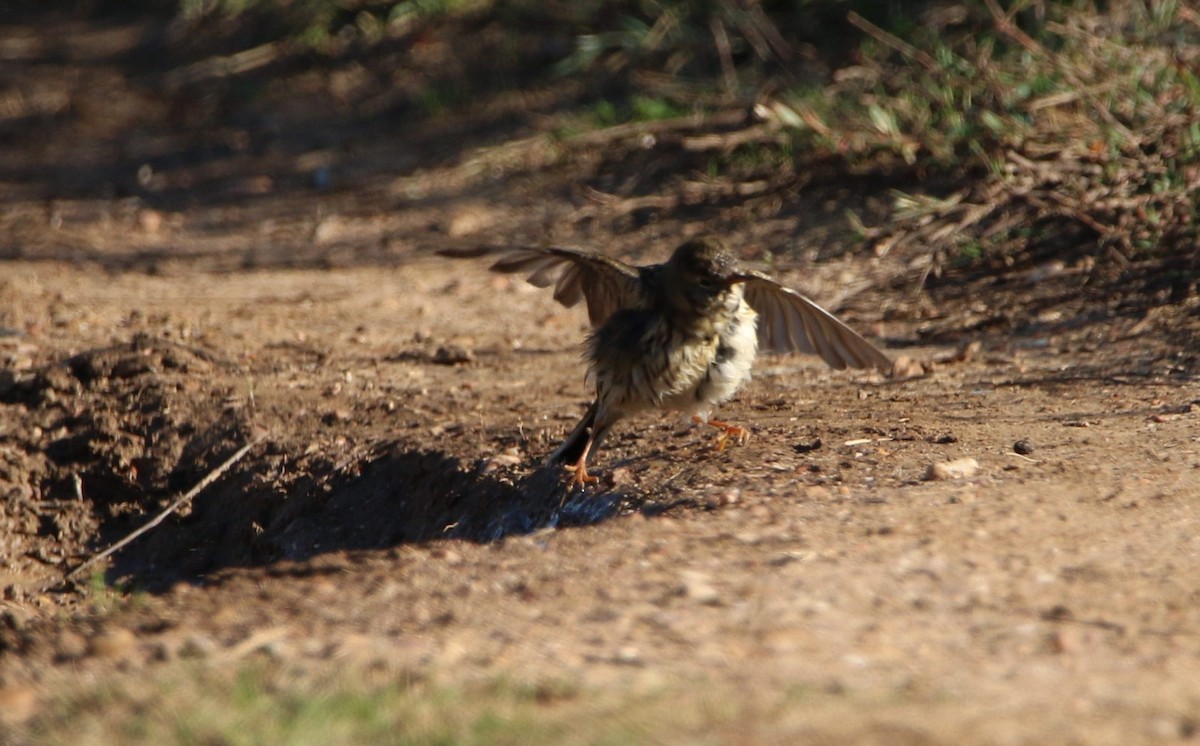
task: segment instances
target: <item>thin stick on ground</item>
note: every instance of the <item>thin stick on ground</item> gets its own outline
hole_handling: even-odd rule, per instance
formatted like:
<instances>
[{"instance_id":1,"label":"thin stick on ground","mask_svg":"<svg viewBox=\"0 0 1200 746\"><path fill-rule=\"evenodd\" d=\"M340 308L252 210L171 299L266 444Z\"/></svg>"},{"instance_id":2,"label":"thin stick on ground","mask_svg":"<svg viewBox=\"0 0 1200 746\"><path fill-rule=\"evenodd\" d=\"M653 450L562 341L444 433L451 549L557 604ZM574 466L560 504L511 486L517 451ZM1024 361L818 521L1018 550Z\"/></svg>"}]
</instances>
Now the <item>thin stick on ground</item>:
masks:
<instances>
[{"instance_id":1,"label":"thin stick on ground","mask_svg":"<svg viewBox=\"0 0 1200 746\"><path fill-rule=\"evenodd\" d=\"M916 61L928 70L936 70L938 65L934 58L926 52L902 40L867 20L852 10L848 14L847 18L850 23L886 46L898 52L908 58Z\"/></svg>"},{"instance_id":2,"label":"thin stick on ground","mask_svg":"<svg viewBox=\"0 0 1200 746\"><path fill-rule=\"evenodd\" d=\"M109 557L161 523L170 515L192 500L201 492L227 472L255 446L263 440L263 436L259 436L248 442L225 461L209 473L189 490L144 525L135 530L105 550L90 558L64 576L64 582L68 582L79 576L86 570Z\"/></svg>"}]
</instances>

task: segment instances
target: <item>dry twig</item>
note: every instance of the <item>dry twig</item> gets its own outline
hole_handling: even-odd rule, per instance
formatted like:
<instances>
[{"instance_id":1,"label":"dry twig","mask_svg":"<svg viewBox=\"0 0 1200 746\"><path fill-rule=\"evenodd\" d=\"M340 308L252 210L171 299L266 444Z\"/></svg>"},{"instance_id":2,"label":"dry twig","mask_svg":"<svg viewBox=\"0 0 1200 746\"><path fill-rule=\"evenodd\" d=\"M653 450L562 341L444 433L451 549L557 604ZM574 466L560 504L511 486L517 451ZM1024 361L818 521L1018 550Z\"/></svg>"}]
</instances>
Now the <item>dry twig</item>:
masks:
<instances>
[{"instance_id":1,"label":"dry twig","mask_svg":"<svg viewBox=\"0 0 1200 746\"><path fill-rule=\"evenodd\" d=\"M255 446L265 438L260 435L244 445L224 462L208 474L187 492L149 521L108 548L90 558L64 576L63 581L68 582L80 576L86 570L109 557L161 523L170 515L188 503L230 469L239 461Z\"/></svg>"},{"instance_id":2,"label":"dry twig","mask_svg":"<svg viewBox=\"0 0 1200 746\"><path fill-rule=\"evenodd\" d=\"M236 76L269 65L286 56L293 51L291 45L281 42L271 42L227 56L215 56L169 72L164 78L169 87L180 87L208 80Z\"/></svg>"},{"instance_id":3,"label":"dry twig","mask_svg":"<svg viewBox=\"0 0 1200 746\"><path fill-rule=\"evenodd\" d=\"M731 97L736 95L738 83L737 73L733 61L730 41L723 23L716 15L710 18L710 29L718 54L723 74L727 95Z\"/></svg>"},{"instance_id":4,"label":"dry twig","mask_svg":"<svg viewBox=\"0 0 1200 746\"><path fill-rule=\"evenodd\" d=\"M932 56L870 22L857 13L852 11L848 15L848 21L853 25L881 43L907 57L916 61L928 70L936 70L938 66Z\"/></svg>"}]
</instances>

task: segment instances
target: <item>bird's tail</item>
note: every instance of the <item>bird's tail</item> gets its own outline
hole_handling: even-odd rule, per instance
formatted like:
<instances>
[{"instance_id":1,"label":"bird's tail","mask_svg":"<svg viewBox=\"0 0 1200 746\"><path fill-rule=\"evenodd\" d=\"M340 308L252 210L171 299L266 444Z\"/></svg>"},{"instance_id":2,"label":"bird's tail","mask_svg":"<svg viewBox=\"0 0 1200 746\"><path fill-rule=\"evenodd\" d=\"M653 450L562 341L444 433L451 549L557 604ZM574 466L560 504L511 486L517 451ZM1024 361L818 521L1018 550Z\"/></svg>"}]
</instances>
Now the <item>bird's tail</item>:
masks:
<instances>
[{"instance_id":1,"label":"bird's tail","mask_svg":"<svg viewBox=\"0 0 1200 746\"><path fill-rule=\"evenodd\" d=\"M579 422L561 445L546 460L546 464L576 464L583 455L588 446L589 441L593 439L593 433L597 412L597 402L593 402Z\"/></svg>"}]
</instances>

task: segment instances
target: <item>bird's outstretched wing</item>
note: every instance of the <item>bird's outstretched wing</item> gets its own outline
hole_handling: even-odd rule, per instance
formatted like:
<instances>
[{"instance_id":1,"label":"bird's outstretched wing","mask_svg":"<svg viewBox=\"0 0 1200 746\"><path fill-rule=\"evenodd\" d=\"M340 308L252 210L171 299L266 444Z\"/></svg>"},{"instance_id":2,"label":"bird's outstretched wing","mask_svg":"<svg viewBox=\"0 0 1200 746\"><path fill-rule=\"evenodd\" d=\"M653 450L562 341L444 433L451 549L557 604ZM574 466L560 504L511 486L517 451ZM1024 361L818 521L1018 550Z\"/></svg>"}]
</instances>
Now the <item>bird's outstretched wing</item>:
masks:
<instances>
[{"instance_id":1,"label":"bird's outstretched wing","mask_svg":"<svg viewBox=\"0 0 1200 746\"><path fill-rule=\"evenodd\" d=\"M492 271L510 273L529 273L526 280L535 286L542 288L554 286L554 299L566 307L574 306L581 300L586 300L590 322L595 327L600 326L616 311L626 308L643 307L647 304L638 268L599 254L559 248L516 248L499 250L501 256L491 267Z\"/></svg>"},{"instance_id":2,"label":"bird's outstretched wing","mask_svg":"<svg viewBox=\"0 0 1200 746\"><path fill-rule=\"evenodd\" d=\"M743 272L745 301L759 314L758 326L759 350L767 352L799 352L818 355L833 368L877 368L891 370L893 363L886 355L848 326L806 296L783 286L766 276L756 272Z\"/></svg>"}]
</instances>

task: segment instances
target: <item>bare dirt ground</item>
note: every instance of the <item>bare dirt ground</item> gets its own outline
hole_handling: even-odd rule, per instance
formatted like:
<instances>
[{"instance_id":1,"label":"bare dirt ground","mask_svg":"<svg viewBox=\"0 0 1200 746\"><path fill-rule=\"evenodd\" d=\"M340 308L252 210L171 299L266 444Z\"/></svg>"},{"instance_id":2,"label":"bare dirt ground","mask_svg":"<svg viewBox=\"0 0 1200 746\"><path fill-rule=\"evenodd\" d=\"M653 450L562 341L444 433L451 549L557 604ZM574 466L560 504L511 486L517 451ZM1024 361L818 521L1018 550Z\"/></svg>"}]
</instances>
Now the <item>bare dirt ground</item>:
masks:
<instances>
[{"instance_id":1,"label":"bare dirt ground","mask_svg":"<svg viewBox=\"0 0 1200 746\"><path fill-rule=\"evenodd\" d=\"M1197 378L1195 297L1175 305L1087 288L1082 273L1038 283L965 278L940 290L869 282L904 270L862 250L844 228L844 206L880 216L889 183L821 177L758 201L712 200L678 210L637 210L589 198L586 187L627 195L636 178L661 184L678 158L637 139L578 149L546 167L529 168L530 153L478 156L473 148L534 136L541 105L533 93L459 112L405 117L366 95L391 89L369 65L287 71L251 104L172 98L136 67L145 25L71 26L70 19L0 29L7 57L0 282L0 587L0 741L73 740L70 693L101 685L128 688L137 702L184 659L218 672L261 659L295 676L338 670L372 681L530 681L547 712L580 697L613 704L607 720L640 719L625 740L925 743L1119 743L1188 740L1200 730L1200 386ZM711 433L664 415L621 424L597 459L598 488L570 495L539 463L587 405L578 348L584 313L476 262L436 258L436 248L527 242L589 246L641 261L661 258L685 236L718 231L752 260L772 250L786 279L828 303L893 354L939 361L929 375L906 380L829 372L813 359L763 358L753 382L721 415L752 428L749 444L715 453ZM250 441L257 445L188 506L114 557L102 578L121 593L61 581L66 572L137 527ZM980 469L965 479L925 480L930 464L972 457ZM408 63L435 66L446 51L430 38ZM166 134L186 125L203 144L186 153Z\"/></svg>"}]
</instances>

